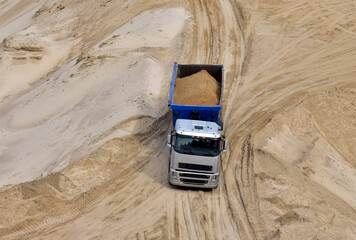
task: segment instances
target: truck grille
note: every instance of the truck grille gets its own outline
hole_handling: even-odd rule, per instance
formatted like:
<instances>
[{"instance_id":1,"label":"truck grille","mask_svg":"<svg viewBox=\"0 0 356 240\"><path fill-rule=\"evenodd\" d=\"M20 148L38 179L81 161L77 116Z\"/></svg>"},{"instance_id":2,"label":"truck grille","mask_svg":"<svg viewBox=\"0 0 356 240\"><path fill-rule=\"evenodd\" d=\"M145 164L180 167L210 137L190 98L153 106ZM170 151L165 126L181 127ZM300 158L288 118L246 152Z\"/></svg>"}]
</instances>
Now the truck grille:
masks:
<instances>
[{"instance_id":1,"label":"truck grille","mask_svg":"<svg viewBox=\"0 0 356 240\"><path fill-rule=\"evenodd\" d=\"M204 165L193 164L185 163L179 163L179 168L189 169L203 171L212 171L212 166Z\"/></svg>"},{"instance_id":2,"label":"truck grille","mask_svg":"<svg viewBox=\"0 0 356 240\"><path fill-rule=\"evenodd\" d=\"M203 185L208 182L205 180L189 179L181 179L181 180L183 183L187 183L199 185Z\"/></svg>"},{"instance_id":3,"label":"truck grille","mask_svg":"<svg viewBox=\"0 0 356 240\"><path fill-rule=\"evenodd\" d=\"M182 177L198 178L209 179L210 176L208 175L195 174L183 173L178 174Z\"/></svg>"}]
</instances>

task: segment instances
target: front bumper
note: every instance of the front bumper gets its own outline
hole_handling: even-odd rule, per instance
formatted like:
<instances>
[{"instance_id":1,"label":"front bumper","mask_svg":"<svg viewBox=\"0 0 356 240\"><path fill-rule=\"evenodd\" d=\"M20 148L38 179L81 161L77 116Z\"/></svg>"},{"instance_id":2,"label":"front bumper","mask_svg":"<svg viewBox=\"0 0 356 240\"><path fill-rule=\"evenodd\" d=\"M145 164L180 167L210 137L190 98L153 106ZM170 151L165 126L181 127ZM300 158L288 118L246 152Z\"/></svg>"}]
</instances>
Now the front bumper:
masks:
<instances>
[{"instance_id":1,"label":"front bumper","mask_svg":"<svg viewBox=\"0 0 356 240\"><path fill-rule=\"evenodd\" d=\"M170 184L178 186L190 187L201 188L217 188L219 184L219 173L217 173L211 174L213 173L194 172L178 171L171 168L169 173L168 174L168 180Z\"/></svg>"}]
</instances>

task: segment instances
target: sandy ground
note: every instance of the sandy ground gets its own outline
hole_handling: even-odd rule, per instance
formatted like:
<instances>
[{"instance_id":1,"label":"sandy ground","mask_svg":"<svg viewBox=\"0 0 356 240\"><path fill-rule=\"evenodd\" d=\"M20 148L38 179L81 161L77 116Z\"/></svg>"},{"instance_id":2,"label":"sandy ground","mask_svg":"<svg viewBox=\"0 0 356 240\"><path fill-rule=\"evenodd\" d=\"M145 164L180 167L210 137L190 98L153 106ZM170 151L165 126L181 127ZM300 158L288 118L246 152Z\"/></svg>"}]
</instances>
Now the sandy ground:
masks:
<instances>
[{"instance_id":1,"label":"sandy ground","mask_svg":"<svg viewBox=\"0 0 356 240\"><path fill-rule=\"evenodd\" d=\"M0 51L0 239L351 239L356 239L356 7L355 1L228 1L182 1L66 0L18 1L0 0L0 36L3 40ZM224 112L225 134L229 142L229 150L222 160L221 185L213 191L191 190L170 187L166 180L169 151L166 147L166 135L172 125L167 105L169 84L174 61L185 63L221 63L225 66Z\"/></svg>"}]
</instances>

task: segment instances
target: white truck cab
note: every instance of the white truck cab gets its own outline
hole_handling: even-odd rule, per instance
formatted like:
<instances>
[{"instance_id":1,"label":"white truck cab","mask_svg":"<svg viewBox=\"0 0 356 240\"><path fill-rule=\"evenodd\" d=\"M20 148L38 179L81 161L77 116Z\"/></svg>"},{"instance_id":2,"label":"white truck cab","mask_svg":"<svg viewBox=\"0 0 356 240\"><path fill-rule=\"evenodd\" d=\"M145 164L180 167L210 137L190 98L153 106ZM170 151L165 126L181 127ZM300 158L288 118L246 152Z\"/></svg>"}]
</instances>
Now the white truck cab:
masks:
<instances>
[{"instance_id":1,"label":"white truck cab","mask_svg":"<svg viewBox=\"0 0 356 240\"><path fill-rule=\"evenodd\" d=\"M177 119L175 127L171 134L168 135L168 142L167 146L171 148L168 179L169 183L173 185L206 188L216 188L219 183L220 159L220 152L226 152L227 142L221 135L221 128L217 123L205 121L184 119Z\"/></svg>"}]
</instances>

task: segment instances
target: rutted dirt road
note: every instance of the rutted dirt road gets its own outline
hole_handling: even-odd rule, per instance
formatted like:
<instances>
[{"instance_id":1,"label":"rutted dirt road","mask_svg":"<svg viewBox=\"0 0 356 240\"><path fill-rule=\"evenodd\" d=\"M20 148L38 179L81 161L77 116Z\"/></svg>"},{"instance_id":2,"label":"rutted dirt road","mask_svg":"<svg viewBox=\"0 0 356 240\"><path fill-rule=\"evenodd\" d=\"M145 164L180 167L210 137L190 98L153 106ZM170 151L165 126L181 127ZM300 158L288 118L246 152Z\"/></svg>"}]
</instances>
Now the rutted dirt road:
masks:
<instances>
[{"instance_id":1,"label":"rutted dirt road","mask_svg":"<svg viewBox=\"0 0 356 240\"><path fill-rule=\"evenodd\" d=\"M0 18L1 27L9 25L13 19L35 9L33 20L26 25L30 30L6 37L2 45L1 71L13 80L18 66L33 68L32 80L1 91L0 148L1 165L7 166L0 191L0 239L356 239L356 19L355 2L309 1L161 1L35 1L25 6L4 0L0 4L9 14L7 21ZM222 160L222 174L219 188L209 191L171 188L166 181L169 150L165 146L171 120L166 104L171 71L174 61L185 63L223 63L225 68L224 115L224 130L229 143L229 150ZM26 160L36 161L37 168L27 163L16 174L10 162ZM37 62L45 59L51 63L36 71ZM31 169L36 173L25 175ZM40 71L42 78L36 77Z\"/></svg>"}]
</instances>

